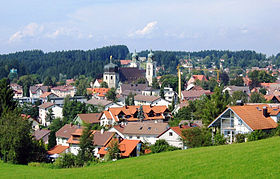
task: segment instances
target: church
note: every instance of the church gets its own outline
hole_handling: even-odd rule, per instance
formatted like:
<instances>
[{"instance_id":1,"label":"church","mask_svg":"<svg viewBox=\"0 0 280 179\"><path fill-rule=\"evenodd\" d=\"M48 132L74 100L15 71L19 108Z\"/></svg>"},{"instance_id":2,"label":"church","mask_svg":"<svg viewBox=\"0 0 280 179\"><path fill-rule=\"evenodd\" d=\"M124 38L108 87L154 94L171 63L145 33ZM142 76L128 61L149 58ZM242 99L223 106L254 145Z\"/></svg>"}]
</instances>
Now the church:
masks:
<instances>
[{"instance_id":1,"label":"church","mask_svg":"<svg viewBox=\"0 0 280 179\"><path fill-rule=\"evenodd\" d=\"M141 69L138 55L135 51L132 56L132 60L129 66L130 67L120 67L120 68L115 64L112 61L112 55L110 58L110 63L104 66L103 81L107 83L109 88L113 88L111 87L117 88L122 83L131 83L137 81L138 79L145 78L150 86L151 84L152 86L152 79L157 76L156 75L156 63L154 60L154 55L151 50L148 55L148 59L146 63L146 69Z\"/></svg>"}]
</instances>

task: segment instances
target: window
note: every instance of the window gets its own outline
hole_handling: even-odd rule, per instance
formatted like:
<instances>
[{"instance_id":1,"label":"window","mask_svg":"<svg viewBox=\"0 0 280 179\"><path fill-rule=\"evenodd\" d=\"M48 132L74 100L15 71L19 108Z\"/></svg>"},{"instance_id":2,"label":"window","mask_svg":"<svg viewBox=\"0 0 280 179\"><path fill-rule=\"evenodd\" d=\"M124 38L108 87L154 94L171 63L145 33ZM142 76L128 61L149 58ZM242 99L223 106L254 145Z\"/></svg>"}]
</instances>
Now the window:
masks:
<instances>
[{"instance_id":1,"label":"window","mask_svg":"<svg viewBox=\"0 0 280 179\"><path fill-rule=\"evenodd\" d=\"M173 133L171 132L169 132L169 136L173 136Z\"/></svg>"},{"instance_id":2,"label":"window","mask_svg":"<svg viewBox=\"0 0 280 179\"><path fill-rule=\"evenodd\" d=\"M238 119L238 125L242 125L242 120L240 119Z\"/></svg>"},{"instance_id":3,"label":"window","mask_svg":"<svg viewBox=\"0 0 280 179\"><path fill-rule=\"evenodd\" d=\"M108 76L106 76L106 81L108 78Z\"/></svg>"},{"instance_id":4,"label":"window","mask_svg":"<svg viewBox=\"0 0 280 179\"><path fill-rule=\"evenodd\" d=\"M137 136L137 139L140 139L140 136Z\"/></svg>"},{"instance_id":5,"label":"window","mask_svg":"<svg viewBox=\"0 0 280 179\"><path fill-rule=\"evenodd\" d=\"M113 76L111 76L111 81L113 78Z\"/></svg>"},{"instance_id":6,"label":"window","mask_svg":"<svg viewBox=\"0 0 280 179\"><path fill-rule=\"evenodd\" d=\"M234 121L235 120L231 119L231 127L234 127Z\"/></svg>"},{"instance_id":7,"label":"window","mask_svg":"<svg viewBox=\"0 0 280 179\"><path fill-rule=\"evenodd\" d=\"M133 136L129 136L130 140L132 137Z\"/></svg>"}]
</instances>

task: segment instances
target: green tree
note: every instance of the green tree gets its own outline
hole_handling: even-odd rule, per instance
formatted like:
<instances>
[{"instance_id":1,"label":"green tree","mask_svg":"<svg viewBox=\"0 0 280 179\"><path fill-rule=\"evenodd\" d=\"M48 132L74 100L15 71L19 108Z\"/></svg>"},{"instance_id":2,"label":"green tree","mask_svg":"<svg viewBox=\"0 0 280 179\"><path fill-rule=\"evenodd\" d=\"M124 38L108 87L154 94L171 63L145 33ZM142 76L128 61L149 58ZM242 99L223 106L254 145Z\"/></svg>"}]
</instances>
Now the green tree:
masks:
<instances>
[{"instance_id":1,"label":"green tree","mask_svg":"<svg viewBox=\"0 0 280 179\"><path fill-rule=\"evenodd\" d=\"M161 86L160 91L159 93L161 98L164 99L165 99L164 92L164 88L162 87Z\"/></svg>"},{"instance_id":2,"label":"green tree","mask_svg":"<svg viewBox=\"0 0 280 179\"><path fill-rule=\"evenodd\" d=\"M236 91L234 92L233 92L231 100L233 105L236 105L236 101L238 100L242 100L243 103L247 103L248 101L249 96L247 95L248 94L242 91Z\"/></svg>"},{"instance_id":3,"label":"green tree","mask_svg":"<svg viewBox=\"0 0 280 179\"><path fill-rule=\"evenodd\" d=\"M9 81L5 78L1 80L0 81L0 118L2 114L7 112L9 111L13 111L16 107L17 106L16 103L13 99L14 93L12 89L11 89L9 85Z\"/></svg>"},{"instance_id":4,"label":"green tree","mask_svg":"<svg viewBox=\"0 0 280 179\"><path fill-rule=\"evenodd\" d=\"M1 157L4 162L9 162L17 164L26 164L32 159L31 152L32 154L33 143L32 138L30 134L31 128L31 126L28 120L23 120L19 115L14 112L8 112L10 113L5 113L0 119L0 145Z\"/></svg>"},{"instance_id":5,"label":"green tree","mask_svg":"<svg viewBox=\"0 0 280 179\"><path fill-rule=\"evenodd\" d=\"M139 84L145 84L146 83L146 79L144 78L141 78L137 79L136 83Z\"/></svg>"},{"instance_id":6,"label":"green tree","mask_svg":"<svg viewBox=\"0 0 280 179\"><path fill-rule=\"evenodd\" d=\"M49 108L46 116L46 122L50 122L50 123L54 120L54 116L52 108Z\"/></svg>"},{"instance_id":7,"label":"green tree","mask_svg":"<svg viewBox=\"0 0 280 179\"><path fill-rule=\"evenodd\" d=\"M141 104L140 107L138 111L137 117L141 123L145 118L143 108L143 107Z\"/></svg>"},{"instance_id":8,"label":"green tree","mask_svg":"<svg viewBox=\"0 0 280 179\"><path fill-rule=\"evenodd\" d=\"M75 100L73 101L70 100L69 96L64 99L64 104L62 112L63 112L64 120L68 123L73 122L73 121L77 114L85 113L89 112L87 110L86 104Z\"/></svg>"},{"instance_id":9,"label":"green tree","mask_svg":"<svg viewBox=\"0 0 280 179\"><path fill-rule=\"evenodd\" d=\"M115 88L111 88L106 94L105 97L106 95L107 100L116 101L116 89Z\"/></svg>"},{"instance_id":10,"label":"green tree","mask_svg":"<svg viewBox=\"0 0 280 179\"><path fill-rule=\"evenodd\" d=\"M52 80L50 76L47 76L44 81L43 84L45 86L52 86L50 87L54 86L54 82Z\"/></svg>"},{"instance_id":11,"label":"green tree","mask_svg":"<svg viewBox=\"0 0 280 179\"><path fill-rule=\"evenodd\" d=\"M211 132L205 128L202 128L194 127L192 128L186 129L182 131L183 139L185 144L186 144L188 148L193 148L197 147L208 146L212 145L212 139L211 141L212 136Z\"/></svg>"},{"instance_id":12,"label":"green tree","mask_svg":"<svg viewBox=\"0 0 280 179\"><path fill-rule=\"evenodd\" d=\"M101 88L108 88L108 84L104 81L102 81L100 85Z\"/></svg>"},{"instance_id":13,"label":"green tree","mask_svg":"<svg viewBox=\"0 0 280 179\"><path fill-rule=\"evenodd\" d=\"M85 129L84 127L82 135L80 139L80 145L79 143L80 149L78 155L77 154L78 164L79 166L83 166L85 163L94 159L94 149L95 147L93 143L94 142L93 139L94 135L92 133L92 128L91 124L83 124L85 125Z\"/></svg>"},{"instance_id":14,"label":"green tree","mask_svg":"<svg viewBox=\"0 0 280 179\"><path fill-rule=\"evenodd\" d=\"M48 150L49 150L56 146L57 145L55 131L51 131L49 136L48 139Z\"/></svg>"},{"instance_id":15,"label":"green tree","mask_svg":"<svg viewBox=\"0 0 280 179\"><path fill-rule=\"evenodd\" d=\"M222 72L220 76L221 83L225 86L228 85L229 81L229 77L227 73L226 72Z\"/></svg>"},{"instance_id":16,"label":"green tree","mask_svg":"<svg viewBox=\"0 0 280 179\"><path fill-rule=\"evenodd\" d=\"M266 89L264 88L260 88L259 91L261 94L266 95Z\"/></svg>"},{"instance_id":17,"label":"green tree","mask_svg":"<svg viewBox=\"0 0 280 179\"><path fill-rule=\"evenodd\" d=\"M252 92L254 93L251 93L250 101L248 102L253 103L265 103L266 101L266 100L263 95L257 92Z\"/></svg>"},{"instance_id":18,"label":"green tree","mask_svg":"<svg viewBox=\"0 0 280 179\"><path fill-rule=\"evenodd\" d=\"M92 80L90 80L83 75L82 75L75 81L75 85L77 88L76 95L86 96L87 94L87 90L85 89L90 87L90 81Z\"/></svg>"},{"instance_id":19,"label":"green tree","mask_svg":"<svg viewBox=\"0 0 280 179\"><path fill-rule=\"evenodd\" d=\"M155 144L150 146L152 153L158 153L168 151L178 150L180 148L174 147L169 145L166 140L162 139L158 140L157 140Z\"/></svg>"},{"instance_id":20,"label":"green tree","mask_svg":"<svg viewBox=\"0 0 280 179\"><path fill-rule=\"evenodd\" d=\"M157 78L153 78L152 81L152 88L155 89L159 89L160 88Z\"/></svg>"},{"instance_id":21,"label":"green tree","mask_svg":"<svg viewBox=\"0 0 280 179\"><path fill-rule=\"evenodd\" d=\"M236 78L230 81L230 85L239 86L244 86L244 84L243 77L241 76L237 76Z\"/></svg>"},{"instance_id":22,"label":"green tree","mask_svg":"<svg viewBox=\"0 0 280 179\"><path fill-rule=\"evenodd\" d=\"M109 155L109 159L111 160L114 159L119 159L120 157L120 155L119 144L117 140L111 140L111 141L108 147L108 154L106 155Z\"/></svg>"}]
</instances>

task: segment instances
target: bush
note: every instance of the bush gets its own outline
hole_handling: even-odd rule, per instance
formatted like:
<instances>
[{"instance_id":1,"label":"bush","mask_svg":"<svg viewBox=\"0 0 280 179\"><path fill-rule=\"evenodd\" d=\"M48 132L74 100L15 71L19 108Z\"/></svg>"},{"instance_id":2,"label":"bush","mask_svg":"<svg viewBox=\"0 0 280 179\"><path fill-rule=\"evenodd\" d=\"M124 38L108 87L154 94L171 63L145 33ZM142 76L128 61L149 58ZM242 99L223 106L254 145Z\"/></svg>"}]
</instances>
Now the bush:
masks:
<instances>
[{"instance_id":1,"label":"bush","mask_svg":"<svg viewBox=\"0 0 280 179\"><path fill-rule=\"evenodd\" d=\"M235 135L236 141L236 143L241 143L245 142L245 136L246 135L242 134L239 133Z\"/></svg>"},{"instance_id":2,"label":"bush","mask_svg":"<svg viewBox=\"0 0 280 179\"><path fill-rule=\"evenodd\" d=\"M150 148L153 154L154 153L158 153L166 151L169 151L178 150L179 148L172 146L169 145L165 140L161 139L159 140L157 140L155 144L150 146Z\"/></svg>"},{"instance_id":3,"label":"bush","mask_svg":"<svg viewBox=\"0 0 280 179\"><path fill-rule=\"evenodd\" d=\"M256 130L252 132L251 132L248 137L248 141L254 141L266 138L268 137L268 134L264 132L261 130Z\"/></svg>"},{"instance_id":4,"label":"bush","mask_svg":"<svg viewBox=\"0 0 280 179\"><path fill-rule=\"evenodd\" d=\"M214 137L213 145L217 146L218 145L222 145L226 144L226 138L224 138L224 135L219 134L221 133L217 133Z\"/></svg>"},{"instance_id":5,"label":"bush","mask_svg":"<svg viewBox=\"0 0 280 179\"><path fill-rule=\"evenodd\" d=\"M77 158L74 154L70 153L65 153L67 154L62 154L62 156L56 159L56 161L54 163L55 166L59 168L71 168L76 166L76 162Z\"/></svg>"},{"instance_id":6,"label":"bush","mask_svg":"<svg viewBox=\"0 0 280 179\"><path fill-rule=\"evenodd\" d=\"M197 147L208 146L212 145L212 136L211 132L207 129L205 128L201 128L196 127L192 128L186 129L182 131L182 135L184 136L184 142L187 146L189 148L193 148Z\"/></svg>"}]
</instances>

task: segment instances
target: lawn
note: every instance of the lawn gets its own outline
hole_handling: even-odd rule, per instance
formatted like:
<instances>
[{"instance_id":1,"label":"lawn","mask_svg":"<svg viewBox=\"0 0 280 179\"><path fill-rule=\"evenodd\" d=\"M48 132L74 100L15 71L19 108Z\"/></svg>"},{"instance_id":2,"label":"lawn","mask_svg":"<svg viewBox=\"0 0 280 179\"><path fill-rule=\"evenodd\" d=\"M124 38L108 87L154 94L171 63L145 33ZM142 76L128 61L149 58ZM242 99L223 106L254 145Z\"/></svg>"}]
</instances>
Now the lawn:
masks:
<instances>
[{"instance_id":1,"label":"lawn","mask_svg":"<svg viewBox=\"0 0 280 179\"><path fill-rule=\"evenodd\" d=\"M65 169L50 169L38 167L31 167L19 165L4 164L0 162L0 177L7 178L28 178L32 177L34 178L43 177L47 178L54 177L59 178L63 177L72 178L85 177L112 178L110 177L118 178L151 177L156 178L163 177L176 178L180 177L211 178L221 178L225 177L230 178L247 178L251 177L258 178L280 178L280 137L273 137L273 138L252 142L213 147L208 147L192 149L181 151L168 152L143 156L136 158L125 159L113 162L100 164L83 168Z\"/></svg>"}]
</instances>

